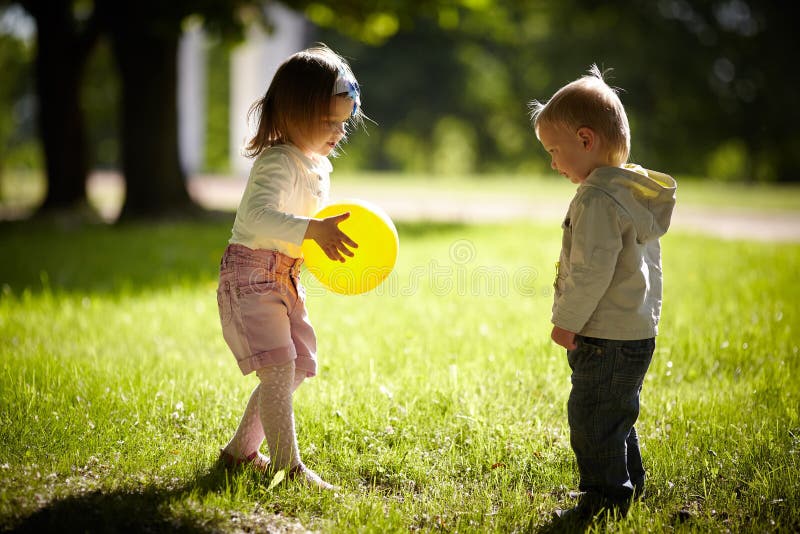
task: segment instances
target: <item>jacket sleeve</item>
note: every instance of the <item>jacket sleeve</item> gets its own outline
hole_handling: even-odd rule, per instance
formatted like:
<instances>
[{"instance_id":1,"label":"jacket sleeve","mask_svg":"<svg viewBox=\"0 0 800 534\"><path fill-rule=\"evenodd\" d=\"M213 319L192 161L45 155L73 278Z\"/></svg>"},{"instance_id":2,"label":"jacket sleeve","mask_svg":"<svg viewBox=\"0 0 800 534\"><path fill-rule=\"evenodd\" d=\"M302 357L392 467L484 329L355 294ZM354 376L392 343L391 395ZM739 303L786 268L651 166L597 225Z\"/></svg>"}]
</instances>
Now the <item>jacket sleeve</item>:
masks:
<instances>
[{"instance_id":1,"label":"jacket sleeve","mask_svg":"<svg viewBox=\"0 0 800 534\"><path fill-rule=\"evenodd\" d=\"M245 196L247 200L240 208L237 217L248 233L257 236L263 236L300 245L302 245L310 218L296 215L286 211L287 202L300 177L295 165L284 155L267 161L257 161L253 167Z\"/></svg>"},{"instance_id":2,"label":"jacket sleeve","mask_svg":"<svg viewBox=\"0 0 800 534\"><path fill-rule=\"evenodd\" d=\"M611 283L614 274L618 256L622 248L622 236L620 215L616 203L604 193L595 193L589 192L581 202L577 203L571 216L572 236L571 248L568 252L570 268L568 276L563 282L563 288L556 302L552 322L556 325L570 332L579 333L588 321Z\"/></svg>"}]
</instances>

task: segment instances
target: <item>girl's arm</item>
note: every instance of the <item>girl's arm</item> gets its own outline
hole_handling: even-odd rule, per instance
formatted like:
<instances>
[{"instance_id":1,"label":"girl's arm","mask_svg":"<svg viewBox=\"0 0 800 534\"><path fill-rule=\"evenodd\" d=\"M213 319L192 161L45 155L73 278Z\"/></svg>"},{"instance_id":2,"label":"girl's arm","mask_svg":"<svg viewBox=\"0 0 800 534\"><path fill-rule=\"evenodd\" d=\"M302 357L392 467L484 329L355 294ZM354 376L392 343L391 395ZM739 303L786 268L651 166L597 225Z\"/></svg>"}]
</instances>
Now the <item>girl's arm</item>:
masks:
<instances>
[{"instance_id":1,"label":"girl's arm","mask_svg":"<svg viewBox=\"0 0 800 534\"><path fill-rule=\"evenodd\" d=\"M354 257L354 253L347 247L356 248L359 246L354 241L338 228L338 224L350 217L350 213L348 212L342 214L322 219L310 219L305 234L305 239L313 239L321 248L330 259L335 261L344 262L346 258L344 256Z\"/></svg>"},{"instance_id":2,"label":"girl's arm","mask_svg":"<svg viewBox=\"0 0 800 534\"><path fill-rule=\"evenodd\" d=\"M302 245L310 218L292 213L286 209L286 202L298 178L294 163L284 154L264 161L258 160L254 164L242 202L237 212L237 228L247 235L262 236Z\"/></svg>"}]
</instances>

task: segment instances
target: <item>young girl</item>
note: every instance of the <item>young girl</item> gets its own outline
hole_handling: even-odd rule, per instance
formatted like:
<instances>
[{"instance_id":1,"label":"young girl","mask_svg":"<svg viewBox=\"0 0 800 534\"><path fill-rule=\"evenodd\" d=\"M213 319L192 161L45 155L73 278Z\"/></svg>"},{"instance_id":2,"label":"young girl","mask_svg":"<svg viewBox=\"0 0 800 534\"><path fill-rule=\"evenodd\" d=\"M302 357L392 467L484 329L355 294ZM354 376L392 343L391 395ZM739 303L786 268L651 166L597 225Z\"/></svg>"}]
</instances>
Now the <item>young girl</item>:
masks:
<instances>
[{"instance_id":1,"label":"young girl","mask_svg":"<svg viewBox=\"0 0 800 534\"><path fill-rule=\"evenodd\" d=\"M217 296L223 335L244 375L255 372L259 381L251 395L235 435L221 451L220 460L229 466L248 464L261 471L286 469L290 476L322 489L333 488L301 462L294 426L292 395L305 378L316 375L316 337L304 305L305 292L299 280L303 240L314 239L332 260L344 261L357 245L337 227L350 213L322 219L311 218L327 202L331 165L327 157L345 137L348 124L363 124L359 86L346 61L323 44L294 54L279 67L264 97L253 105L248 116L258 115L258 130L247 146L247 155L255 159L236 217L227 249L222 258ZM258 451L266 438L269 458Z\"/></svg>"}]
</instances>

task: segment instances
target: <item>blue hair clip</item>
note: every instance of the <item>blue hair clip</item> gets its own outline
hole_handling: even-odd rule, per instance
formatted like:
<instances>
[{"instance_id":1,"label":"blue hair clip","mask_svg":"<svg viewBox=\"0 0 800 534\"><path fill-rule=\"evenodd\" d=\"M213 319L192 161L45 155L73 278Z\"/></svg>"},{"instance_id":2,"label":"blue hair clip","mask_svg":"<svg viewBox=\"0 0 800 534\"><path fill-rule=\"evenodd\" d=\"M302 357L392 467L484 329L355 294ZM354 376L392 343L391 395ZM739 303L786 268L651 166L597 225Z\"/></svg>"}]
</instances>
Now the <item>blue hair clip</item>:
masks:
<instances>
[{"instance_id":1,"label":"blue hair clip","mask_svg":"<svg viewBox=\"0 0 800 534\"><path fill-rule=\"evenodd\" d=\"M335 83L333 93L334 95L346 93L349 98L353 100L354 104L351 116L355 116L360 106L360 89L359 85L355 79L351 77L347 72L340 71L340 74Z\"/></svg>"}]
</instances>

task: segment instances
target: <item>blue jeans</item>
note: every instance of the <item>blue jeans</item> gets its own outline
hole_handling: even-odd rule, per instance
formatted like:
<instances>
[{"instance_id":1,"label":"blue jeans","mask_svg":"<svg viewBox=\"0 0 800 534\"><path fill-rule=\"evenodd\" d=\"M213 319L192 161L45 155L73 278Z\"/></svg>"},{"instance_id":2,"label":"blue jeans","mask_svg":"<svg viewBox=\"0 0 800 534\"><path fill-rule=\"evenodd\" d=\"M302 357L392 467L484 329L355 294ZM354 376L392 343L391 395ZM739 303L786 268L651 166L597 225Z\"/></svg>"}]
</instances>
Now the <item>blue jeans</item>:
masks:
<instances>
[{"instance_id":1,"label":"blue jeans","mask_svg":"<svg viewBox=\"0 0 800 534\"><path fill-rule=\"evenodd\" d=\"M638 495L644 491L645 473L640 452L637 433L634 426L639 414L639 397L645 375L651 361L655 346L654 338L631 341L620 341L576 336L577 348L566 353L572 372L571 378L572 386L568 402L568 415L571 445L576 457L580 475L579 489L585 493L584 501L590 508L619 507L626 511L634 492Z\"/></svg>"}]
</instances>

